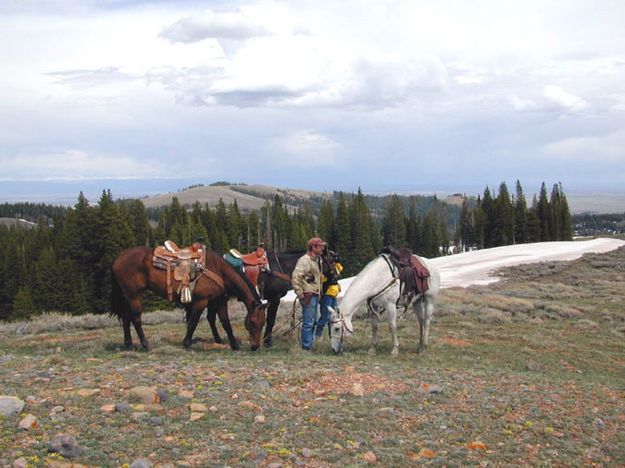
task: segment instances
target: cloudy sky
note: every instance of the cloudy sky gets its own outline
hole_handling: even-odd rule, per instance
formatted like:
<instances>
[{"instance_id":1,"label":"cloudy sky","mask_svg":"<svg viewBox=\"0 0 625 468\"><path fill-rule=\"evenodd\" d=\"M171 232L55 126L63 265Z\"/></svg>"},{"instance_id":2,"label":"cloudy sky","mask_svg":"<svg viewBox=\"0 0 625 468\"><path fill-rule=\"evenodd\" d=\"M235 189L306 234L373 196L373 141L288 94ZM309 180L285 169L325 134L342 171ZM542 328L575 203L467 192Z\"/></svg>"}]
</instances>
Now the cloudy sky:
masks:
<instances>
[{"instance_id":1,"label":"cloudy sky","mask_svg":"<svg viewBox=\"0 0 625 468\"><path fill-rule=\"evenodd\" d=\"M620 190L625 180L625 3L620 0L514 1L490 0L393 1L375 0L245 1L3 0L0 5L0 183L6 192L14 188L57 182L123 184L141 192L149 187L182 188L182 182L208 183L219 180L305 188L377 191L479 190L520 179L528 192L536 191L541 181L563 183L565 190Z\"/></svg>"}]
</instances>

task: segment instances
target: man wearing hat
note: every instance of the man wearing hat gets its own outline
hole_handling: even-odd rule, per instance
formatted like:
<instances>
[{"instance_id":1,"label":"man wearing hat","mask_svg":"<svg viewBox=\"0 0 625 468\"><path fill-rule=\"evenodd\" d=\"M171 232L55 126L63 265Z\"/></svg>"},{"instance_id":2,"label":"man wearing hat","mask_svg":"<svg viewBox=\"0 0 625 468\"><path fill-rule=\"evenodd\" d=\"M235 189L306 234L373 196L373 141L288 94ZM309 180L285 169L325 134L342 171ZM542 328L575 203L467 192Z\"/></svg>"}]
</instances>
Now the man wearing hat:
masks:
<instances>
[{"instance_id":1,"label":"man wearing hat","mask_svg":"<svg viewBox=\"0 0 625 468\"><path fill-rule=\"evenodd\" d=\"M311 350L314 342L314 331L321 290L321 276L320 256L326 244L320 237L314 237L308 240L308 250L298 261L292 274L292 287L300 302L302 310L301 345L303 350Z\"/></svg>"}]
</instances>

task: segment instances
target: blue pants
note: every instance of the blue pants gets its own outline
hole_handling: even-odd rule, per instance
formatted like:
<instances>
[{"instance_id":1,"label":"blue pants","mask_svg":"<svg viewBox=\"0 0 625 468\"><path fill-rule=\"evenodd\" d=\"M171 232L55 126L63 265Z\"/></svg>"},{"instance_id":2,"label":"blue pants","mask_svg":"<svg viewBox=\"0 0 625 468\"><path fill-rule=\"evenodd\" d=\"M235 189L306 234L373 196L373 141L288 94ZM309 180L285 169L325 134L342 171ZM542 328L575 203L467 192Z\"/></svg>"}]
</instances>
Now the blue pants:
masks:
<instances>
[{"instance_id":1,"label":"blue pants","mask_svg":"<svg viewBox=\"0 0 625 468\"><path fill-rule=\"evenodd\" d=\"M302 310L301 342L302 349L311 350L314 342L314 331L317 320L317 307L319 303L319 298L315 295L311 297L310 301L306 306L301 300L300 303Z\"/></svg>"},{"instance_id":2,"label":"blue pants","mask_svg":"<svg viewBox=\"0 0 625 468\"><path fill-rule=\"evenodd\" d=\"M317 324L315 331L315 335L318 339L322 336L324 327L330 322L330 312L328 307L331 307L335 310L337 310L337 298L329 295L324 295L321 299L321 310L320 317Z\"/></svg>"}]
</instances>

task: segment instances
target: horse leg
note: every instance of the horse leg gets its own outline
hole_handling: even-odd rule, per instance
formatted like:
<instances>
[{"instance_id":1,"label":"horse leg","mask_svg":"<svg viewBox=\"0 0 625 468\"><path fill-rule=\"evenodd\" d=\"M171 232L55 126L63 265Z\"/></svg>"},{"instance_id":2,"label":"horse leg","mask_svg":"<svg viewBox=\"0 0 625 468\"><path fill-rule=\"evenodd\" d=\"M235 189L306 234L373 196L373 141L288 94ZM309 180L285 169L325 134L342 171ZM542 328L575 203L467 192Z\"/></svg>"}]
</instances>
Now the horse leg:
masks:
<instances>
[{"instance_id":1,"label":"horse leg","mask_svg":"<svg viewBox=\"0 0 625 468\"><path fill-rule=\"evenodd\" d=\"M376 355L377 349L379 342L379 332L378 334L379 326L379 318L376 313L372 313L371 317L372 339L372 345L368 352L371 355Z\"/></svg>"},{"instance_id":2,"label":"horse leg","mask_svg":"<svg viewBox=\"0 0 625 468\"><path fill-rule=\"evenodd\" d=\"M223 327L227 334L231 348L231 349L235 351L239 351L240 347L238 341L235 336L234 336L229 318L227 306L227 301L223 300L216 306L217 310L217 314L219 315L220 321Z\"/></svg>"},{"instance_id":3,"label":"horse leg","mask_svg":"<svg viewBox=\"0 0 625 468\"><path fill-rule=\"evenodd\" d=\"M211 329L213 337L215 343L219 344L223 344L223 341L219 334L216 324L216 318L217 316L215 308L207 308L207 320Z\"/></svg>"},{"instance_id":4,"label":"horse leg","mask_svg":"<svg viewBox=\"0 0 625 468\"><path fill-rule=\"evenodd\" d=\"M280 299L270 298L269 303L267 310L266 326L263 341L265 347L271 347L273 344L272 332L275 324L277 313L278 308L280 303Z\"/></svg>"},{"instance_id":5,"label":"horse leg","mask_svg":"<svg viewBox=\"0 0 625 468\"><path fill-rule=\"evenodd\" d=\"M433 315L434 307L434 303L426 298L424 302L425 302L424 307L424 327L423 325L424 330L422 336L423 343L420 350L425 350L429 344L429 333L431 321Z\"/></svg>"},{"instance_id":6,"label":"horse leg","mask_svg":"<svg viewBox=\"0 0 625 468\"><path fill-rule=\"evenodd\" d=\"M417 353L421 353L425 348L426 342L425 331L426 313L423 299L419 299L415 305L415 310L419 327L419 344L417 348Z\"/></svg>"},{"instance_id":7,"label":"horse leg","mask_svg":"<svg viewBox=\"0 0 625 468\"><path fill-rule=\"evenodd\" d=\"M130 301L130 314L132 323L135 329L140 341L143 348L148 352L150 348L149 343L144 333L142 325L142 302L140 298L137 298Z\"/></svg>"},{"instance_id":8,"label":"horse leg","mask_svg":"<svg viewBox=\"0 0 625 468\"><path fill-rule=\"evenodd\" d=\"M129 311L125 311L122 320L124 336L124 345L127 350L133 349L133 345L130 326L131 322L130 313Z\"/></svg>"},{"instance_id":9,"label":"horse leg","mask_svg":"<svg viewBox=\"0 0 625 468\"><path fill-rule=\"evenodd\" d=\"M193 302L185 307L187 320L187 329L185 337L183 340L183 345L186 350L190 350L192 343L192 338L200 318L203 311L207 306L207 301L203 300L204 301L197 301Z\"/></svg>"},{"instance_id":10,"label":"horse leg","mask_svg":"<svg viewBox=\"0 0 625 468\"><path fill-rule=\"evenodd\" d=\"M395 305L391 303L387 305L387 309L388 319L389 325L393 340L393 347L391 355L396 356L399 354L399 345L397 333L397 309Z\"/></svg>"}]
</instances>

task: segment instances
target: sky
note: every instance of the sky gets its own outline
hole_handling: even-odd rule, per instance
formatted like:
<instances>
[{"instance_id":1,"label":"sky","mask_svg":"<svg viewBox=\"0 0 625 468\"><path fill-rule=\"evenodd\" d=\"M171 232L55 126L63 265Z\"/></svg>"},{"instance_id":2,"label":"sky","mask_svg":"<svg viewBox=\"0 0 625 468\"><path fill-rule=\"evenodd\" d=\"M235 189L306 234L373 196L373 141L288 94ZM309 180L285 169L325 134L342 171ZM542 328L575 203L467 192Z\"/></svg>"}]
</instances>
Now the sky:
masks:
<instances>
[{"instance_id":1,"label":"sky","mask_svg":"<svg viewBox=\"0 0 625 468\"><path fill-rule=\"evenodd\" d=\"M98 186L120 192L153 193L222 180L320 190L412 193L443 190L478 194L487 185L495 189L504 180L512 191L518 178L527 192L537 192L541 182L562 183L565 191L621 191L625 180L625 3L619 0L515 1L490 0L392 1L346 0L274 1L2 0L0 6L0 199L10 193Z\"/></svg>"}]
</instances>

